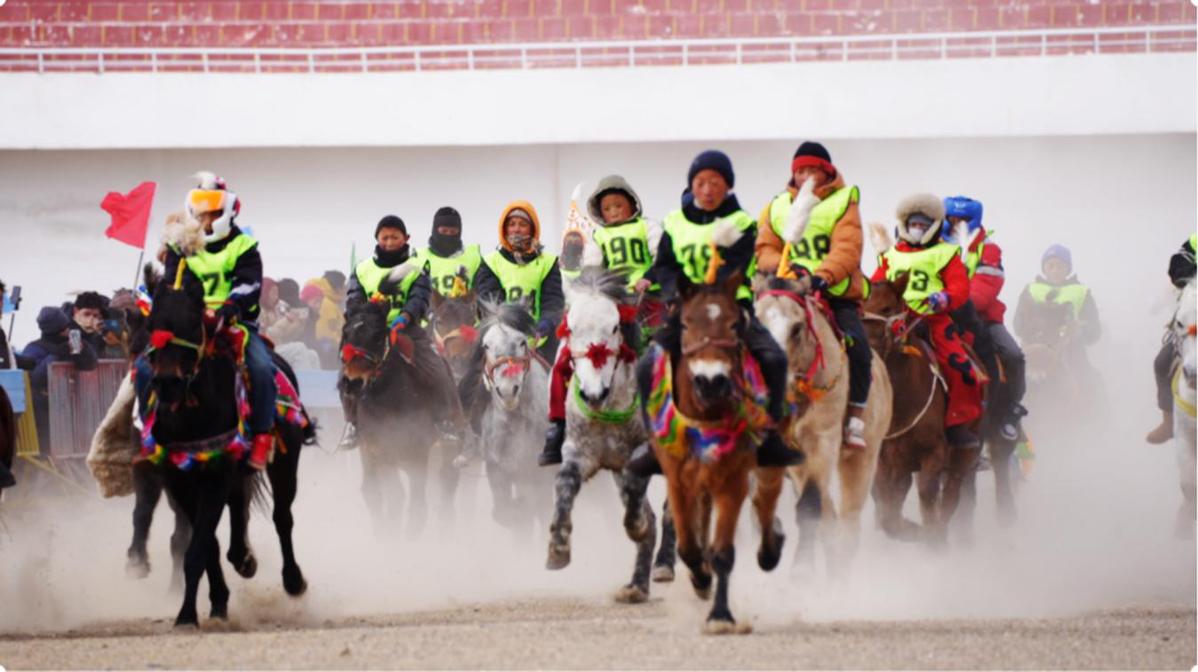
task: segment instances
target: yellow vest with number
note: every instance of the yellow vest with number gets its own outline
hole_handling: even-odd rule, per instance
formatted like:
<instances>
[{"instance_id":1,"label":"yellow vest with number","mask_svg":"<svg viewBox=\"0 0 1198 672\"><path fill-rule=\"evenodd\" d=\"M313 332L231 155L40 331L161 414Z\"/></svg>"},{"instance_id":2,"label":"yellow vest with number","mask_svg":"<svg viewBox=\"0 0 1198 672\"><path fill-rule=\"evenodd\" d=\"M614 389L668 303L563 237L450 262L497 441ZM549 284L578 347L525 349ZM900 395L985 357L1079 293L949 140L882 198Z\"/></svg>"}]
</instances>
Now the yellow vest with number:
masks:
<instances>
[{"instance_id":1,"label":"yellow vest with number","mask_svg":"<svg viewBox=\"0 0 1198 672\"><path fill-rule=\"evenodd\" d=\"M1072 306L1074 319L1079 317L1089 291L1085 285L1075 283L1060 286L1056 286L1046 283L1037 281L1029 284L1028 289L1029 294L1036 303L1046 303L1050 292L1055 289L1056 293L1051 301L1056 304L1068 304Z\"/></svg>"},{"instance_id":2,"label":"yellow vest with number","mask_svg":"<svg viewBox=\"0 0 1198 672\"><path fill-rule=\"evenodd\" d=\"M850 204L859 201L859 189L855 186L845 186L821 200L812 210L802 238L795 244L790 246L790 257L783 263L795 263L814 273L830 250L832 234L836 224L844 215ZM778 195L770 205L770 224L775 234L784 239L787 216L792 205L792 196L788 190ZM841 296L849 289L850 279L846 277L828 290L834 296Z\"/></svg>"},{"instance_id":3,"label":"yellow vest with number","mask_svg":"<svg viewBox=\"0 0 1198 672\"><path fill-rule=\"evenodd\" d=\"M504 290L506 302L518 302L526 296L531 297L531 309L534 320L540 320L541 310L542 286L557 260L557 256L543 252L530 262L522 265L508 260L500 251L496 250L485 257L484 261L499 281Z\"/></svg>"},{"instance_id":4,"label":"yellow vest with number","mask_svg":"<svg viewBox=\"0 0 1198 672\"><path fill-rule=\"evenodd\" d=\"M367 297L370 298L378 292L379 286L393 269L379 266L374 259L368 259L359 263L355 269L355 274ZM422 263L414 259L410 259L406 262L414 267L403 279L400 283L399 290L396 294L384 295L390 306L387 318L389 323L398 318L406 301L410 289L422 273Z\"/></svg>"},{"instance_id":5,"label":"yellow vest with number","mask_svg":"<svg viewBox=\"0 0 1198 672\"><path fill-rule=\"evenodd\" d=\"M901 273L908 273L908 280L903 298L911 310L921 314L927 314L932 312L927 300L929 296L944 289L944 284L940 277L940 273L960 251L960 247L955 244L941 242L929 248L916 250L902 251L892 248L882 255L887 265L886 279L893 282Z\"/></svg>"},{"instance_id":6,"label":"yellow vest with number","mask_svg":"<svg viewBox=\"0 0 1198 672\"><path fill-rule=\"evenodd\" d=\"M433 291L443 296L449 294L453 289L459 268L465 267L467 276L465 280L467 289L471 287L474 276L482 260L480 249L476 243L463 248L460 253L449 257L444 257L436 254L430 249L421 249L416 252L416 258L427 261L431 284Z\"/></svg>"},{"instance_id":7,"label":"yellow vest with number","mask_svg":"<svg viewBox=\"0 0 1198 672\"><path fill-rule=\"evenodd\" d=\"M205 304L210 308L217 308L229 299L232 288L232 273L240 257L257 245L257 241L244 233L239 233L218 252L210 252L205 248L194 255L186 258L186 265L203 283ZM256 315L245 317L255 320Z\"/></svg>"},{"instance_id":8,"label":"yellow vest with number","mask_svg":"<svg viewBox=\"0 0 1198 672\"><path fill-rule=\"evenodd\" d=\"M670 236L674 255L686 276L695 284L705 284L707 272L711 259L711 239L716 227L723 221L731 221L742 234L752 231L755 225L754 218L742 209L708 224L697 224L687 219L680 208L670 213L663 222L663 228ZM752 292L747 284L738 289L737 300L752 300ZM746 284L751 279L756 269L756 260L754 256L745 272Z\"/></svg>"},{"instance_id":9,"label":"yellow vest with number","mask_svg":"<svg viewBox=\"0 0 1198 672\"><path fill-rule=\"evenodd\" d=\"M652 265L654 251L649 246L647 222L641 217L627 223L597 228L593 231L593 239L602 249L607 268L625 274L630 288L642 278Z\"/></svg>"}]
</instances>

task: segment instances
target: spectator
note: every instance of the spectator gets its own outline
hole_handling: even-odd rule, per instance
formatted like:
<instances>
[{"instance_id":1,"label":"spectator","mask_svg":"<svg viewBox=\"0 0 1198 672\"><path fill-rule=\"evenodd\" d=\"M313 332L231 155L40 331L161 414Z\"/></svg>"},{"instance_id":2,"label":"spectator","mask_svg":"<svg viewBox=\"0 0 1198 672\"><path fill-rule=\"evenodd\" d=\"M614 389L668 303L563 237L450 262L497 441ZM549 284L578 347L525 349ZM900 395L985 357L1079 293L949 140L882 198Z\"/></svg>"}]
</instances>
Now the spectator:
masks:
<instances>
[{"instance_id":1,"label":"spectator","mask_svg":"<svg viewBox=\"0 0 1198 672\"><path fill-rule=\"evenodd\" d=\"M9 369L13 368L13 363L11 354L8 346L7 337L2 324L0 324L0 369ZM0 281L0 318L3 317L6 298L6 287L2 281Z\"/></svg>"},{"instance_id":2,"label":"spectator","mask_svg":"<svg viewBox=\"0 0 1198 672\"><path fill-rule=\"evenodd\" d=\"M328 270L322 275L323 279L327 281L333 290L335 303L343 313L346 296L346 284L347 278L345 274L337 270Z\"/></svg>"},{"instance_id":3,"label":"spectator","mask_svg":"<svg viewBox=\"0 0 1198 672\"><path fill-rule=\"evenodd\" d=\"M260 313L259 322L261 333L266 333L273 324L280 318L280 304L278 284L272 279L268 277L263 278L260 305Z\"/></svg>"},{"instance_id":4,"label":"spectator","mask_svg":"<svg viewBox=\"0 0 1198 672\"><path fill-rule=\"evenodd\" d=\"M315 317L315 339L320 340L327 340L335 343L339 341L344 321L340 306L342 302L343 290L335 289L332 283L325 277L309 280L301 292L301 297L311 310ZM344 286L344 276L341 276L341 285Z\"/></svg>"},{"instance_id":5,"label":"spectator","mask_svg":"<svg viewBox=\"0 0 1198 672\"><path fill-rule=\"evenodd\" d=\"M39 439L43 446L48 445L49 435L49 406L48 385L50 364L61 361L71 362L80 370L93 370L97 360L95 351L84 337L82 331L73 325L72 320L59 308L47 306L38 313L37 322L41 337L27 345L17 357L19 367L30 372L30 382L36 421L38 427Z\"/></svg>"},{"instance_id":6,"label":"spectator","mask_svg":"<svg viewBox=\"0 0 1198 672\"><path fill-rule=\"evenodd\" d=\"M98 357L106 354L107 347L102 333L104 326L105 314L107 310L109 301L105 296L93 291L86 291L78 294L70 311L72 327L80 330L83 338L91 347Z\"/></svg>"}]
</instances>

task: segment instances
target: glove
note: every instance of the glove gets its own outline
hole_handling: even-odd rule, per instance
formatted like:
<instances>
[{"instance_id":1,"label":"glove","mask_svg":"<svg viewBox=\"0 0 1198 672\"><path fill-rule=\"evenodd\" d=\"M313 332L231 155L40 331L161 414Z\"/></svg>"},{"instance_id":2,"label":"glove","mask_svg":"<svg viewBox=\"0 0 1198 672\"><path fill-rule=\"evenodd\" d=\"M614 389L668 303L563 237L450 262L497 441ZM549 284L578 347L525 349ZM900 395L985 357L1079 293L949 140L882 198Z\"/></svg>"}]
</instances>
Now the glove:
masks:
<instances>
[{"instance_id":1,"label":"glove","mask_svg":"<svg viewBox=\"0 0 1198 672\"><path fill-rule=\"evenodd\" d=\"M552 323L547 319L543 319L536 325L535 334L538 339L546 337L553 333L554 328Z\"/></svg>"},{"instance_id":2,"label":"glove","mask_svg":"<svg viewBox=\"0 0 1198 672\"><path fill-rule=\"evenodd\" d=\"M827 281L817 274L810 274L810 286L812 291L825 291L828 287Z\"/></svg>"},{"instance_id":3,"label":"glove","mask_svg":"<svg viewBox=\"0 0 1198 672\"><path fill-rule=\"evenodd\" d=\"M950 299L948 293L941 291L930 295L927 299L927 303L934 313L941 313L945 312L949 309Z\"/></svg>"},{"instance_id":4,"label":"glove","mask_svg":"<svg viewBox=\"0 0 1198 672\"><path fill-rule=\"evenodd\" d=\"M400 335L404 332L410 321L409 315L405 312L401 312L399 316L391 324L390 336L391 344L395 345Z\"/></svg>"}]
</instances>

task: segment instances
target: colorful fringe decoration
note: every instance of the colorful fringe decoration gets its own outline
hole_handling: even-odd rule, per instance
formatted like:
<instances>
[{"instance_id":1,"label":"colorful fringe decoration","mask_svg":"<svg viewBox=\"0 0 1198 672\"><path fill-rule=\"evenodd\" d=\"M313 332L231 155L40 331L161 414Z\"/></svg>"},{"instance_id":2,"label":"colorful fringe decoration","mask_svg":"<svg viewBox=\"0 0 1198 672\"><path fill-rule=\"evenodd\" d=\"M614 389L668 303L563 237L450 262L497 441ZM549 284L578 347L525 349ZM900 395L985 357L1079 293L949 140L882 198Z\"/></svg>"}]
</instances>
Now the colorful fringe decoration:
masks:
<instances>
[{"instance_id":1,"label":"colorful fringe decoration","mask_svg":"<svg viewBox=\"0 0 1198 672\"><path fill-rule=\"evenodd\" d=\"M742 396L735 417L729 422L706 422L684 416L674 403L672 390L673 380L670 356L660 346L654 345L652 349L653 363L653 380L647 407L651 430L658 445L677 458L682 459L689 453L704 463L712 463L731 453L740 447L760 443L760 432L771 423L767 412L768 394L759 366L754 359L746 354L741 374Z\"/></svg>"}]
</instances>

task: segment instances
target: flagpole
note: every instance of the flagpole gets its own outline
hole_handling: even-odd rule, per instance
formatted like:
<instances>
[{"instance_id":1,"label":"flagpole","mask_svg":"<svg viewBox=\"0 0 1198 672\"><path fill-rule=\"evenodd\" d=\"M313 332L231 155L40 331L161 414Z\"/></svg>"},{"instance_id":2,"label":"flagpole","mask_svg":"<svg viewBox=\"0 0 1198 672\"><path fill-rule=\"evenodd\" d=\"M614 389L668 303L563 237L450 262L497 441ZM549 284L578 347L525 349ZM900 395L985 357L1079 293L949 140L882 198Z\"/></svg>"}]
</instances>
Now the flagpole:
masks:
<instances>
[{"instance_id":1,"label":"flagpole","mask_svg":"<svg viewBox=\"0 0 1198 672\"><path fill-rule=\"evenodd\" d=\"M144 247L139 253L137 265L135 269L135 274L132 286L132 289L136 292L139 282L144 255ZM152 291L152 288L147 287L147 292Z\"/></svg>"}]
</instances>

